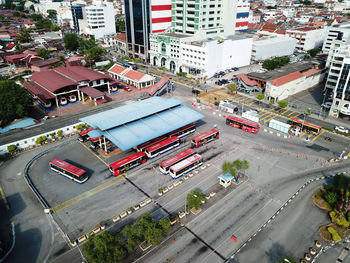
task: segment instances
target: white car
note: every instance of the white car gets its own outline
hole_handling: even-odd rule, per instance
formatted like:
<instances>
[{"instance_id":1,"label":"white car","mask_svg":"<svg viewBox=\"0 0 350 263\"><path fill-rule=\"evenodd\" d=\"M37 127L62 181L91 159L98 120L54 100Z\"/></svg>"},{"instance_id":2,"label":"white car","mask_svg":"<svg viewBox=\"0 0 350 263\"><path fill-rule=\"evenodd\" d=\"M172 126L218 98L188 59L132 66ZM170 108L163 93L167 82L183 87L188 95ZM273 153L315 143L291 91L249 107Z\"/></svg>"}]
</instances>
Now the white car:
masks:
<instances>
[{"instance_id":1,"label":"white car","mask_svg":"<svg viewBox=\"0 0 350 263\"><path fill-rule=\"evenodd\" d=\"M321 107L328 109L330 109L332 105L332 102L326 102L322 104Z\"/></svg>"},{"instance_id":2,"label":"white car","mask_svg":"<svg viewBox=\"0 0 350 263\"><path fill-rule=\"evenodd\" d=\"M340 126L336 126L335 129L337 131L344 133L349 133L349 130L344 127Z\"/></svg>"}]
</instances>

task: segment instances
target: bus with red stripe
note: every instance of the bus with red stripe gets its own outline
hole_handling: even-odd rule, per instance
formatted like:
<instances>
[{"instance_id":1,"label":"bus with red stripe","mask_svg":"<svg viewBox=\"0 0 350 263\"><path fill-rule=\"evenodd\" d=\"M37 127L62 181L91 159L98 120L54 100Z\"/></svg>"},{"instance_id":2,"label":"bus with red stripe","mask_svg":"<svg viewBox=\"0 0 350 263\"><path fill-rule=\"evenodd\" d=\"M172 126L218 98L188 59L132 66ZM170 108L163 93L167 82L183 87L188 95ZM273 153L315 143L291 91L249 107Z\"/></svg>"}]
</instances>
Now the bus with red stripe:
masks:
<instances>
[{"instance_id":1,"label":"bus with red stripe","mask_svg":"<svg viewBox=\"0 0 350 263\"><path fill-rule=\"evenodd\" d=\"M88 179L88 177L86 171L58 158L55 158L49 162L50 169L80 184L85 183Z\"/></svg>"},{"instance_id":2,"label":"bus with red stripe","mask_svg":"<svg viewBox=\"0 0 350 263\"><path fill-rule=\"evenodd\" d=\"M100 142L100 138L102 141L102 138L101 137L98 137L94 138L90 138L90 147L95 150L98 148Z\"/></svg>"},{"instance_id":3,"label":"bus with red stripe","mask_svg":"<svg viewBox=\"0 0 350 263\"><path fill-rule=\"evenodd\" d=\"M169 172L170 176L174 179L176 179L193 170L202 165L203 161L203 160L202 156L198 154L195 154L178 163L170 167Z\"/></svg>"},{"instance_id":4,"label":"bus with red stripe","mask_svg":"<svg viewBox=\"0 0 350 263\"><path fill-rule=\"evenodd\" d=\"M255 134L260 130L260 128L259 124L251 121L234 116L228 116L226 120L226 124L233 127L241 129L244 131L246 131Z\"/></svg>"},{"instance_id":5,"label":"bus with red stripe","mask_svg":"<svg viewBox=\"0 0 350 263\"><path fill-rule=\"evenodd\" d=\"M214 140L219 139L219 130L216 129L212 129L210 130L192 138L192 146L195 147L199 147L210 142Z\"/></svg>"},{"instance_id":6,"label":"bus with red stripe","mask_svg":"<svg viewBox=\"0 0 350 263\"><path fill-rule=\"evenodd\" d=\"M164 174L168 174L169 172L170 167L193 155L197 153L192 149L191 148L177 154L166 160L160 163L159 167L161 172Z\"/></svg>"},{"instance_id":7,"label":"bus with red stripe","mask_svg":"<svg viewBox=\"0 0 350 263\"><path fill-rule=\"evenodd\" d=\"M95 129L91 127L89 128L79 132L78 135L79 133L78 139L79 141L84 142L88 140L89 136L88 137L88 132L92 131L93 130Z\"/></svg>"},{"instance_id":8,"label":"bus with red stripe","mask_svg":"<svg viewBox=\"0 0 350 263\"><path fill-rule=\"evenodd\" d=\"M180 143L180 139L178 137L174 136L169 138L168 138L158 143L146 148L145 151L146 154L149 159L153 158L170 150L177 147Z\"/></svg>"},{"instance_id":9,"label":"bus with red stripe","mask_svg":"<svg viewBox=\"0 0 350 263\"><path fill-rule=\"evenodd\" d=\"M116 176L120 175L120 174L125 172L132 168L133 168L141 164L143 164L147 161L147 157L145 153L141 152L137 152L120 160L113 163L109 165L109 168L112 174Z\"/></svg>"},{"instance_id":10,"label":"bus with red stripe","mask_svg":"<svg viewBox=\"0 0 350 263\"><path fill-rule=\"evenodd\" d=\"M140 151L144 152L146 148L158 143L161 141L162 141L168 137L166 136L161 136L146 142L142 144L137 146L136 149L139 153Z\"/></svg>"},{"instance_id":11,"label":"bus with red stripe","mask_svg":"<svg viewBox=\"0 0 350 263\"><path fill-rule=\"evenodd\" d=\"M196 128L194 123L187 125L176 130L168 134L169 137L175 136L179 138L181 138L195 132Z\"/></svg>"}]
</instances>

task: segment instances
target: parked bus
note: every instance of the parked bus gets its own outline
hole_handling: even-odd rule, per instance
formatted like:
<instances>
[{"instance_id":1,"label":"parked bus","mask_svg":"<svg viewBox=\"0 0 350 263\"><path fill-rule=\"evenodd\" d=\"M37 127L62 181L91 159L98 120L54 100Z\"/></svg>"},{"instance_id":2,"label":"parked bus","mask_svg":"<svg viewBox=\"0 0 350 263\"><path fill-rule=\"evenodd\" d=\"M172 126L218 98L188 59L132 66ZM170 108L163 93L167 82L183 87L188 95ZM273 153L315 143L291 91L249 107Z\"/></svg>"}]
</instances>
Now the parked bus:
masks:
<instances>
[{"instance_id":1,"label":"parked bus","mask_svg":"<svg viewBox=\"0 0 350 263\"><path fill-rule=\"evenodd\" d=\"M195 132L196 128L194 123L187 125L172 132L168 134L169 137L176 136L179 138L181 138L190 134L191 133Z\"/></svg>"},{"instance_id":2,"label":"parked bus","mask_svg":"<svg viewBox=\"0 0 350 263\"><path fill-rule=\"evenodd\" d=\"M180 142L179 138L175 136L168 138L158 143L146 148L145 151L146 154L148 158L153 158L170 150L178 146L179 146Z\"/></svg>"},{"instance_id":3,"label":"parked bus","mask_svg":"<svg viewBox=\"0 0 350 263\"><path fill-rule=\"evenodd\" d=\"M177 154L174 156L164 161L159 165L160 171L164 174L168 174L169 172L170 167L193 155L197 153L192 149L191 148Z\"/></svg>"},{"instance_id":4,"label":"parked bus","mask_svg":"<svg viewBox=\"0 0 350 263\"><path fill-rule=\"evenodd\" d=\"M233 127L241 129L244 131L246 131L255 134L258 132L260 128L259 124L254 122L243 119L238 117L232 116L228 116L226 120L226 124Z\"/></svg>"},{"instance_id":5,"label":"parked bus","mask_svg":"<svg viewBox=\"0 0 350 263\"><path fill-rule=\"evenodd\" d=\"M88 137L88 132L92 131L93 130L95 129L91 127L89 128L79 132L78 140L81 142L84 142L88 140L89 136Z\"/></svg>"},{"instance_id":6,"label":"parked bus","mask_svg":"<svg viewBox=\"0 0 350 263\"><path fill-rule=\"evenodd\" d=\"M161 136L146 142L142 144L137 146L136 149L139 153L140 151L144 152L146 148L158 143L166 139L168 137L166 136Z\"/></svg>"},{"instance_id":7,"label":"parked bus","mask_svg":"<svg viewBox=\"0 0 350 263\"><path fill-rule=\"evenodd\" d=\"M218 139L219 139L219 130L215 129L212 129L204 133L194 137L193 139L192 137L192 146L195 147L199 147L207 143L208 143L213 140Z\"/></svg>"},{"instance_id":8,"label":"parked bus","mask_svg":"<svg viewBox=\"0 0 350 263\"><path fill-rule=\"evenodd\" d=\"M288 124L295 126L302 127L303 132L304 131L311 132L317 134L321 131L322 127L318 125L310 123L304 120L302 120L298 118L291 118L288 122Z\"/></svg>"},{"instance_id":9,"label":"parked bus","mask_svg":"<svg viewBox=\"0 0 350 263\"><path fill-rule=\"evenodd\" d=\"M186 159L170 167L169 172L173 179L176 179L193 170L202 165L203 161L203 160L202 156L198 154L194 154Z\"/></svg>"},{"instance_id":10,"label":"parked bus","mask_svg":"<svg viewBox=\"0 0 350 263\"><path fill-rule=\"evenodd\" d=\"M52 159L49 163L51 170L52 170L70 179L80 184L85 183L88 179L88 177L86 171L73 165L58 158Z\"/></svg>"},{"instance_id":11,"label":"parked bus","mask_svg":"<svg viewBox=\"0 0 350 263\"><path fill-rule=\"evenodd\" d=\"M95 137L97 138L90 138L90 149L91 147L94 151L95 150L99 147L100 137Z\"/></svg>"},{"instance_id":12,"label":"parked bus","mask_svg":"<svg viewBox=\"0 0 350 263\"><path fill-rule=\"evenodd\" d=\"M138 152L131 155L113 163L109 165L109 168L113 175L117 176L127 171L128 170L141 164L144 164L147 160L146 154L142 152Z\"/></svg>"}]
</instances>

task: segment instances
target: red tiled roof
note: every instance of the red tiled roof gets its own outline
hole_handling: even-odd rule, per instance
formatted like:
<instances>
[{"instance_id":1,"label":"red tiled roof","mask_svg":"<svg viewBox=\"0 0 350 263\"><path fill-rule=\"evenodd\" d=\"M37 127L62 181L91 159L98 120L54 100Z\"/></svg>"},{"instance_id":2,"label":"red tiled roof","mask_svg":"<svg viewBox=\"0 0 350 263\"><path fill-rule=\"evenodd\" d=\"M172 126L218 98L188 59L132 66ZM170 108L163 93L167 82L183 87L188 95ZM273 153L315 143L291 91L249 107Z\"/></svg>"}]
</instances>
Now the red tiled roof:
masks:
<instances>
[{"instance_id":1,"label":"red tiled roof","mask_svg":"<svg viewBox=\"0 0 350 263\"><path fill-rule=\"evenodd\" d=\"M69 62L74 61L79 61L85 58L83 57L85 56L72 56L74 57L70 57L66 60Z\"/></svg>"},{"instance_id":2,"label":"red tiled roof","mask_svg":"<svg viewBox=\"0 0 350 263\"><path fill-rule=\"evenodd\" d=\"M43 71L41 72L37 72L33 74L30 78L37 84L41 87L42 87L48 90L53 93L60 89L64 87L71 86L79 84L61 75L54 71Z\"/></svg>"},{"instance_id":3,"label":"red tiled roof","mask_svg":"<svg viewBox=\"0 0 350 263\"><path fill-rule=\"evenodd\" d=\"M302 28L297 28L293 30L299 31L303 31L305 32L315 30L318 28L312 27L300 27Z\"/></svg>"},{"instance_id":4,"label":"red tiled roof","mask_svg":"<svg viewBox=\"0 0 350 263\"><path fill-rule=\"evenodd\" d=\"M86 78L91 82L92 81L98 80L101 79L111 79L110 77L104 74L98 72L94 70L92 70L82 66L72 66L68 68L70 69L69 70Z\"/></svg>"},{"instance_id":5,"label":"red tiled roof","mask_svg":"<svg viewBox=\"0 0 350 263\"><path fill-rule=\"evenodd\" d=\"M280 30L277 30L273 33L280 34L284 34L282 35L286 34L286 30L278 29Z\"/></svg>"},{"instance_id":6,"label":"red tiled roof","mask_svg":"<svg viewBox=\"0 0 350 263\"><path fill-rule=\"evenodd\" d=\"M79 74L77 74L73 71L69 70L71 69L71 67L65 68L67 67L58 67L60 68L55 68L54 71L61 75L69 78L77 82L88 81L89 79Z\"/></svg>"},{"instance_id":7,"label":"red tiled roof","mask_svg":"<svg viewBox=\"0 0 350 263\"><path fill-rule=\"evenodd\" d=\"M15 44L11 42L11 44L10 42L7 46L8 49L12 49L15 45Z\"/></svg>"},{"instance_id":8,"label":"red tiled roof","mask_svg":"<svg viewBox=\"0 0 350 263\"><path fill-rule=\"evenodd\" d=\"M311 69L309 70L308 70L302 73L302 75L306 76L307 77L317 74L317 73L321 72L321 70L315 69Z\"/></svg>"},{"instance_id":9,"label":"red tiled roof","mask_svg":"<svg viewBox=\"0 0 350 263\"><path fill-rule=\"evenodd\" d=\"M122 41L126 42L126 34L124 33L120 34L119 34L115 37L118 39Z\"/></svg>"},{"instance_id":10,"label":"red tiled roof","mask_svg":"<svg viewBox=\"0 0 350 263\"><path fill-rule=\"evenodd\" d=\"M36 51L29 50L25 50L24 52L23 50L23 54L37 56L38 55Z\"/></svg>"},{"instance_id":11,"label":"red tiled roof","mask_svg":"<svg viewBox=\"0 0 350 263\"><path fill-rule=\"evenodd\" d=\"M251 86L259 86L257 81L249 79L245 74L238 74L237 77L238 78L242 80L246 85Z\"/></svg>"},{"instance_id":12,"label":"red tiled roof","mask_svg":"<svg viewBox=\"0 0 350 263\"><path fill-rule=\"evenodd\" d=\"M32 81L30 82L22 82L22 85L33 95L38 97L43 100L47 100L55 98L55 96L48 92L44 89L37 85Z\"/></svg>"},{"instance_id":13,"label":"red tiled roof","mask_svg":"<svg viewBox=\"0 0 350 263\"><path fill-rule=\"evenodd\" d=\"M14 55L6 56L5 59L10 62L14 63L18 62L25 57L27 56L24 54L16 54Z\"/></svg>"},{"instance_id":14,"label":"red tiled roof","mask_svg":"<svg viewBox=\"0 0 350 263\"><path fill-rule=\"evenodd\" d=\"M114 73L115 74L121 74L124 70L125 72L126 68L122 66L115 64L107 71Z\"/></svg>"},{"instance_id":15,"label":"red tiled roof","mask_svg":"<svg viewBox=\"0 0 350 263\"><path fill-rule=\"evenodd\" d=\"M93 98L99 98L104 96L106 95L102 92L94 88L90 87L84 87L79 89L88 96L92 97Z\"/></svg>"},{"instance_id":16,"label":"red tiled roof","mask_svg":"<svg viewBox=\"0 0 350 263\"><path fill-rule=\"evenodd\" d=\"M128 78L132 80L139 80L137 81L141 80L142 77L144 77L144 74L133 70L130 70L125 73L127 74L124 74L124 77Z\"/></svg>"},{"instance_id":17,"label":"red tiled roof","mask_svg":"<svg viewBox=\"0 0 350 263\"><path fill-rule=\"evenodd\" d=\"M276 79L270 80L270 84L276 86L280 86L286 83L290 82L299 78L303 77L303 74L298 71L296 72L294 72Z\"/></svg>"},{"instance_id":18,"label":"red tiled roof","mask_svg":"<svg viewBox=\"0 0 350 263\"><path fill-rule=\"evenodd\" d=\"M153 86L149 92L148 92L150 96L152 96L160 89L169 81L169 77L165 76L166 77L162 77L162 79L161 79L154 85Z\"/></svg>"},{"instance_id":19,"label":"red tiled roof","mask_svg":"<svg viewBox=\"0 0 350 263\"><path fill-rule=\"evenodd\" d=\"M40 57L31 55L27 55L27 56L21 59L21 61L23 61L29 64L30 63L34 62L35 61L44 60Z\"/></svg>"}]
</instances>

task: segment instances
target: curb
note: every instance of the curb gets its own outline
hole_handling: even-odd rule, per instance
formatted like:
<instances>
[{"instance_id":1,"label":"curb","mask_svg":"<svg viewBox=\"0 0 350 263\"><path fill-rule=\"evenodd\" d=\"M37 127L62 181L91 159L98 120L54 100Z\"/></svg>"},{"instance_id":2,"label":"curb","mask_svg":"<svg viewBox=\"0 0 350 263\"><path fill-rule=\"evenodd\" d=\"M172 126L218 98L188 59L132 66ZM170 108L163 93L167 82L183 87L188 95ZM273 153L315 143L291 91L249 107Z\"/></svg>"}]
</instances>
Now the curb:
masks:
<instances>
[{"instance_id":1,"label":"curb","mask_svg":"<svg viewBox=\"0 0 350 263\"><path fill-rule=\"evenodd\" d=\"M10 248L7 252L4 257L0 259L0 263L2 263L8 256L12 251L14 248L16 239L15 226L13 222L11 222L12 228L12 235L13 239L12 240L12 244Z\"/></svg>"}]
</instances>

